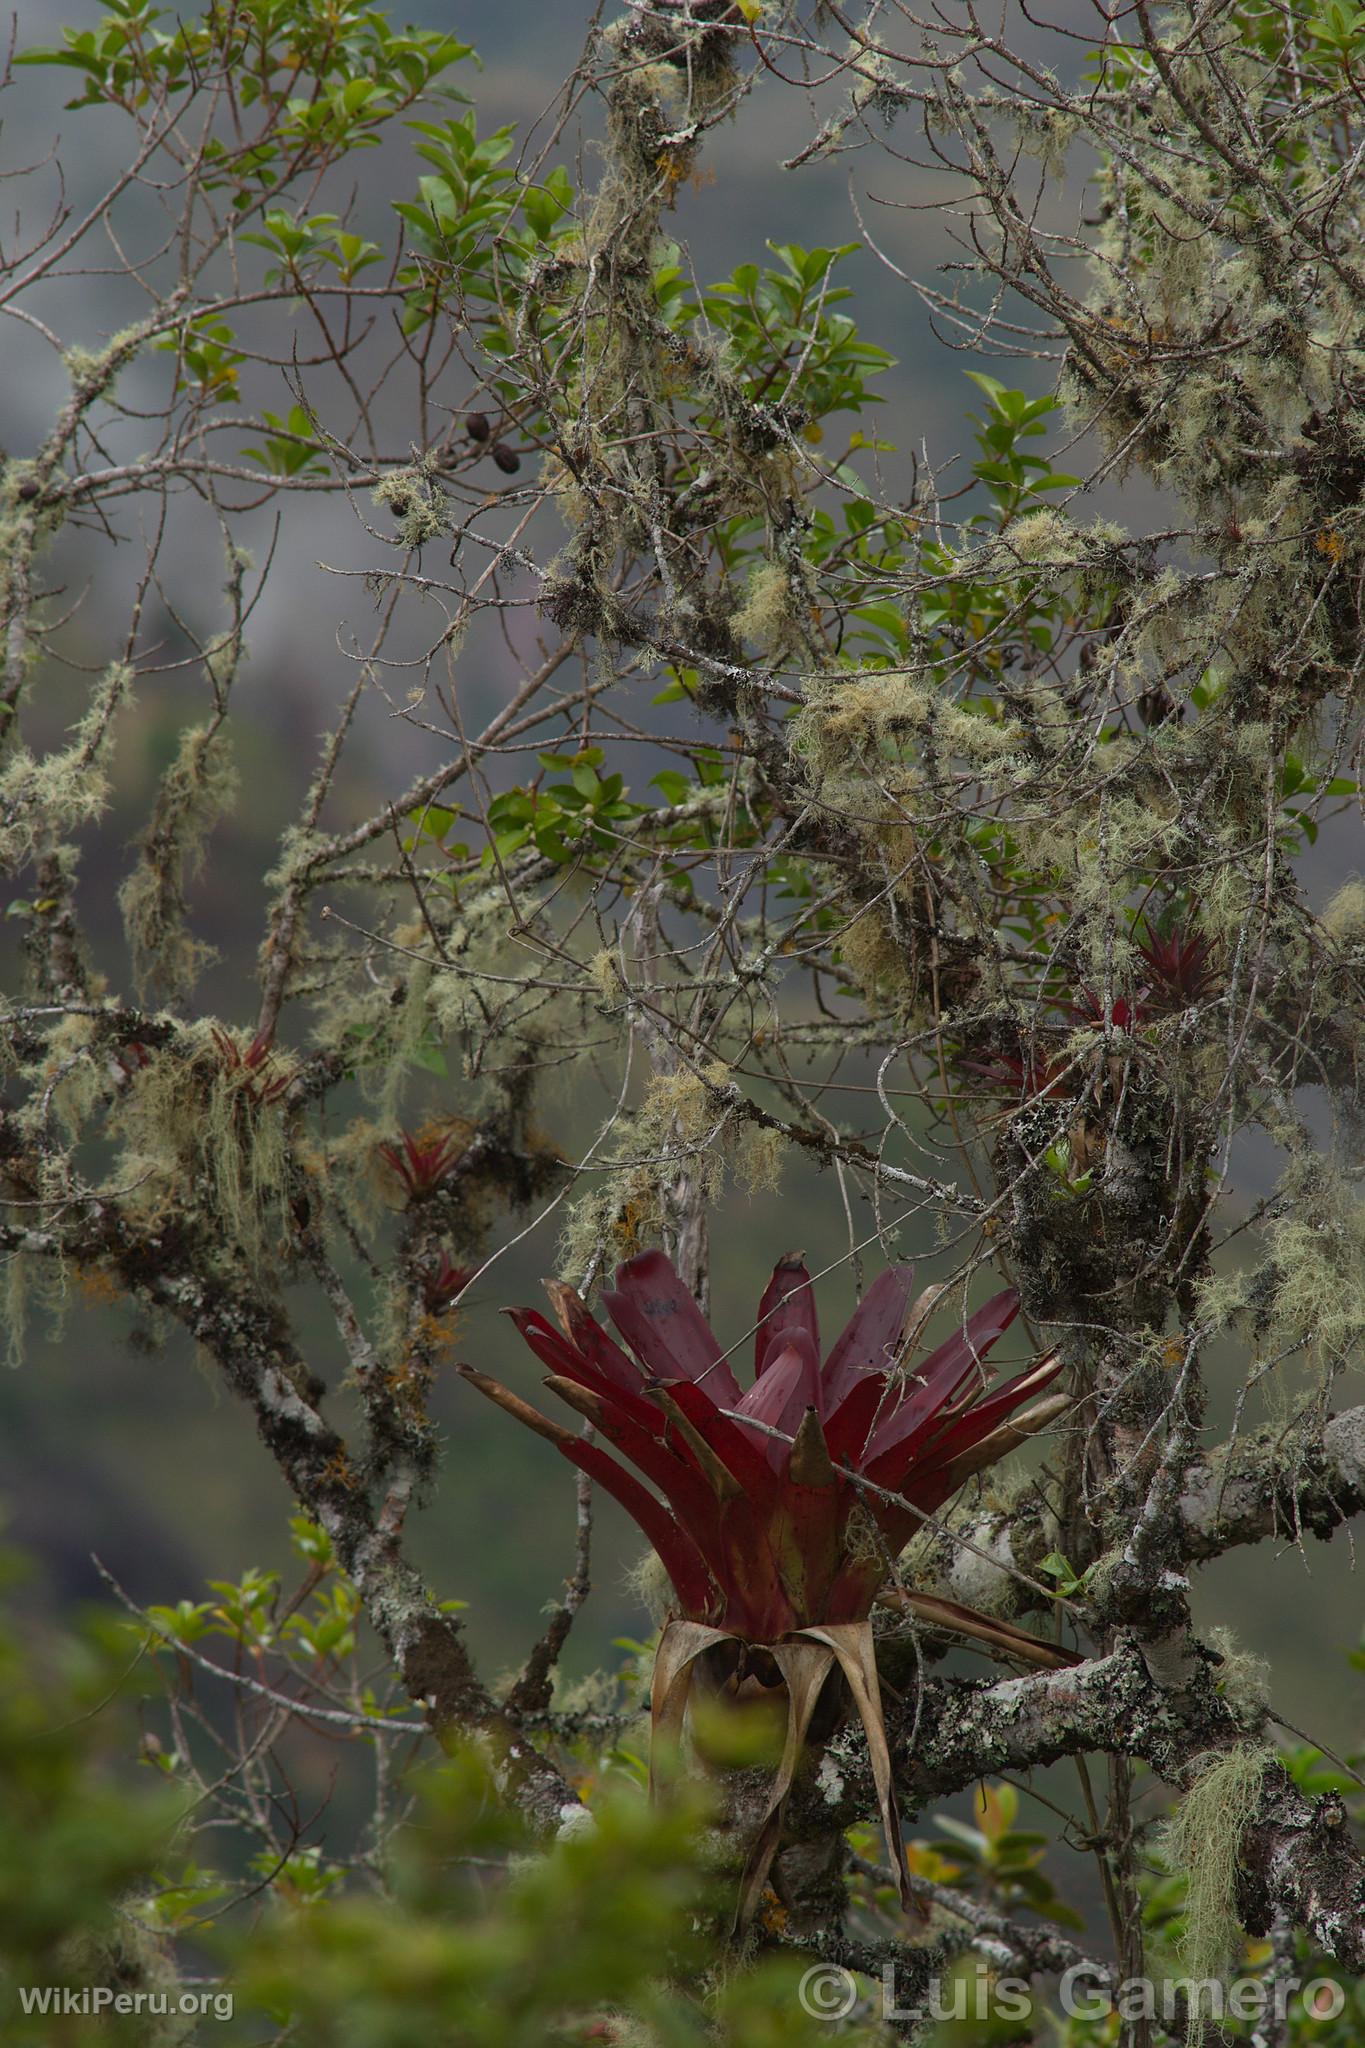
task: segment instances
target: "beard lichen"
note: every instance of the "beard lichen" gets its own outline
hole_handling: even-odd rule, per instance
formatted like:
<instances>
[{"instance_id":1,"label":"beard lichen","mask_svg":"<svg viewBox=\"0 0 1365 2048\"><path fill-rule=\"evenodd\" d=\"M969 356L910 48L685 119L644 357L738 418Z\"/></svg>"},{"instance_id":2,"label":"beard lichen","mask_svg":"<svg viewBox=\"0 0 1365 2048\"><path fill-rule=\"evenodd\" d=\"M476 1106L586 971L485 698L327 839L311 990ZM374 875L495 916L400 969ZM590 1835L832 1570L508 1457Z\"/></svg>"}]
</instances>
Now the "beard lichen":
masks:
<instances>
[{"instance_id":1,"label":"beard lichen","mask_svg":"<svg viewBox=\"0 0 1365 2048\"><path fill-rule=\"evenodd\" d=\"M671 1218L670 1195L682 1175L690 1178L700 1203L716 1205L723 1190L734 1128L729 1113L711 1092L730 1083L729 1069L719 1060L707 1067L705 1080L688 1070L653 1075L638 1109L618 1121L611 1150L593 1164L604 1179L571 1204L561 1241L559 1271L573 1275L595 1269L605 1254L612 1259L628 1258L662 1237Z\"/></svg>"},{"instance_id":2,"label":"beard lichen","mask_svg":"<svg viewBox=\"0 0 1365 2048\"><path fill-rule=\"evenodd\" d=\"M1197 1775L1164 1828L1164 1848L1173 1868L1186 1878L1185 1930L1179 1944L1180 1962L1195 1983L1215 1981L1224 1975L1243 1941L1243 1931L1237 1912L1237 1877L1243 1837L1258 1810L1266 1771L1276 1762L1273 1748L1245 1743L1216 1756ZM1198 2001L1192 2000L1187 2040L1191 2048L1202 2038Z\"/></svg>"},{"instance_id":3,"label":"beard lichen","mask_svg":"<svg viewBox=\"0 0 1365 2048\"><path fill-rule=\"evenodd\" d=\"M264 1065L246 1067L246 1036L231 1036L203 1019L180 1030L173 1044L157 1051L131 1077L108 1122L127 1145L119 1174L132 1191L126 1199L131 1213L153 1230L177 1213L195 1213L230 1256L237 1249L253 1270L265 1264L288 1180L290 1109L284 1096L291 1069L287 1055L271 1054Z\"/></svg>"},{"instance_id":4,"label":"beard lichen","mask_svg":"<svg viewBox=\"0 0 1365 2048\"><path fill-rule=\"evenodd\" d=\"M1354 875L1336 891L1320 913L1319 922L1332 940L1343 949L1365 943L1365 881Z\"/></svg>"},{"instance_id":5,"label":"beard lichen","mask_svg":"<svg viewBox=\"0 0 1365 2048\"><path fill-rule=\"evenodd\" d=\"M375 504L388 510L397 522L396 545L410 551L419 549L446 529L447 518L444 497L431 472L420 464L387 473L373 488L372 497Z\"/></svg>"},{"instance_id":6,"label":"beard lichen","mask_svg":"<svg viewBox=\"0 0 1365 2048\"><path fill-rule=\"evenodd\" d=\"M660 1626L677 1603L675 1593L665 1567L655 1551L646 1550L626 1571L625 1580L628 1593L643 1606L656 1627Z\"/></svg>"},{"instance_id":7,"label":"beard lichen","mask_svg":"<svg viewBox=\"0 0 1365 2048\"><path fill-rule=\"evenodd\" d=\"M152 819L140 843L138 864L120 887L119 898L137 987L144 993L154 983L169 997L185 995L213 956L213 949L190 936L185 927L186 882L199 872L208 835L233 805L239 785L218 720L187 730L182 736L176 757L163 776Z\"/></svg>"},{"instance_id":8,"label":"beard lichen","mask_svg":"<svg viewBox=\"0 0 1365 2048\"><path fill-rule=\"evenodd\" d=\"M790 575L778 561L763 559L750 570L743 601L732 617L731 628L739 641L772 655L779 655L804 639L804 627L797 610Z\"/></svg>"},{"instance_id":9,"label":"beard lichen","mask_svg":"<svg viewBox=\"0 0 1365 2048\"><path fill-rule=\"evenodd\" d=\"M113 663L98 681L86 711L71 732L69 745L39 758L23 746L17 746L0 772L0 863L14 873L43 846L50 849L62 834L86 824L105 809L109 795L108 758L111 752L115 715L133 686L134 672L126 662Z\"/></svg>"},{"instance_id":10,"label":"beard lichen","mask_svg":"<svg viewBox=\"0 0 1365 2048\"><path fill-rule=\"evenodd\" d=\"M1316 1154L1293 1157L1281 1180L1276 1213L1266 1231L1274 1285L1268 1317L1271 1334L1281 1345L1308 1345L1312 1356L1329 1370L1348 1361L1365 1336L1365 1203Z\"/></svg>"}]
</instances>

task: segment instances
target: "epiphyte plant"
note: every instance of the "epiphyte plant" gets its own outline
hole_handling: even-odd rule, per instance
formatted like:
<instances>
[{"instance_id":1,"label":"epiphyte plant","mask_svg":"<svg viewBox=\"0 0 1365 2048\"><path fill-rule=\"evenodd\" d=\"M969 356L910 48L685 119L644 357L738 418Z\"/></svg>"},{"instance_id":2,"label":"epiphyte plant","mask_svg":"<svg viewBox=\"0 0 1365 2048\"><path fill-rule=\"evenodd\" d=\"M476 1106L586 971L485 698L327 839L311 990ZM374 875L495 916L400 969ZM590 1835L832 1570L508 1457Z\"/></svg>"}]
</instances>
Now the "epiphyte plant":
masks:
<instances>
[{"instance_id":1,"label":"epiphyte plant","mask_svg":"<svg viewBox=\"0 0 1365 2048\"><path fill-rule=\"evenodd\" d=\"M629 1356L565 1283L546 1285L560 1328L533 1309L511 1310L516 1327L550 1372L545 1385L591 1423L635 1473L470 1366L460 1368L479 1389L547 1439L623 1504L655 1548L677 1597L659 1641L651 1696L655 1738L680 1730L695 1676L706 1674L736 1693L747 1683L787 1689L789 1729L770 1804L745 1872L739 1917L751 1912L780 1839L782 1810L822 1694L837 1665L865 1726L893 1861L904 1873L869 1618L874 1600L904 1543L964 1482L1057 1416L1068 1400L1056 1394L1018 1412L1056 1378L1060 1361L1048 1354L990 1395L981 1362L1018 1314L1015 1290L1000 1291L922 1358L910 1362L916 1335L933 1308L934 1291L913 1297L914 1267L894 1264L877 1277L823 1361L812 1278L798 1254L778 1262L759 1303L755 1326L753 1384L743 1392L723 1348L667 1257L651 1250L622 1264L604 1303Z\"/></svg>"}]
</instances>

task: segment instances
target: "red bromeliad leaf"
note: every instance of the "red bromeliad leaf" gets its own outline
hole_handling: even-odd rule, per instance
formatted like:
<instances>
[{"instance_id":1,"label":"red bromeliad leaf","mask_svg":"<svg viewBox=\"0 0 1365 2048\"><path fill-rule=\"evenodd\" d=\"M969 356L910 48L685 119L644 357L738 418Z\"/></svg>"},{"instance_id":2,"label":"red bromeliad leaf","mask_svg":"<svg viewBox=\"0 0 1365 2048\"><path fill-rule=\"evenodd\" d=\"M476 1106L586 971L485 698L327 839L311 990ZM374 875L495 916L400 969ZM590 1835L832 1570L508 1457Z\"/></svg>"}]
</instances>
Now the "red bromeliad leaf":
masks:
<instances>
[{"instance_id":1,"label":"red bromeliad leaf","mask_svg":"<svg viewBox=\"0 0 1365 2048\"><path fill-rule=\"evenodd\" d=\"M956 1062L957 1069L968 1076L986 1092L1017 1099L1021 1103L1040 1097L1061 1095L1072 1091L1077 1077L1071 1070L1071 1063L1034 1048L1026 1047L1016 1052L998 1052L982 1058L959 1058Z\"/></svg>"},{"instance_id":2,"label":"red bromeliad leaf","mask_svg":"<svg viewBox=\"0 0 1365 2048\"><path fill-rule=\"evenodd\" d=\"M578 1349L609 1382L627 1392L639 1392L640 1369L592 1316L576 1290L562 1283L547 1283L546 1290L570 1344Z\"/></svg>"},{"instance_id":3,"label":"red bromeliad leaf","mask_svg":"<svg viewBox=\"0 0 1365 2048\"><path fill-rule=\"evenodd\" d=\"M582 1414L658 1488L683 1526L687 1528L704 1552L715 1545L720 1500L695 1465L675 1454L659 1439L648 1434L606 1400L585 1391L572 1380L551 1376L545 1382L547 1388Z\"/></svg>"},{"instance_id":4,"label":"red bromeliad leaf","mask_svg":"<svg viewBox=\"0 0 1365 2048\"><path fill-rule=\"evenodd\" d=\"M585 1357L582 1351L563 1337L536 1311L510 1309L505 1311L529 1346L552 1373L574 1380L591 1391L612 1399L641 1427L654 1435L663 1436L665 1424L657 1409L647 1397L637 1369L631 1385L622 1386L599 1370L596 1360Z\"/></svg>"},{"instance_id":5,"label":"red bromeliad leaf","mask_svg":"<svg viewBox=\"0 0 1365 2048\"><path fill-rule=\"evenodd\" d=\"M1056 1403L1041 1403L1011 1431L1006 1419L1059 1370L1055 1359L1044 1360L987 1399L982 1359L1018 1314L1014 1291L999 1293L913 1368L901 1359L932 1304L932 1291L911 1305L912 1270L897 1266L879 1275L821 1367L814 1296L806 1266L793 1256L779 1263L758 1307L755 1384L742 1395L718 1342L668 1261L655 1251L623 1264L605 1301L632 1359L565 1285L549 1287L561 1329L532 1310L511 1311L522 1337L550 1369L549 1389L599 1429L607 1444L659 1491L653 1494L602 1449L560 1428L468 1368L466 1377L608 1486L658 1549L688 1620L768 1645L805 1626L862 1622L883 1579L885 1561L962 1480L1056 1417ZM869 1518L881 1537L869 1543Z\"/></svg>"},{"instance_id":6,"label":"red bromeliad leaf","mask_svg":"<svg viewBox=\"0 0 1365 2048\"><path fill-rule=\"evenodd\" d=\"M936 1467L957 1457L972 1445L991 1435L1000 1424L1024 1402L1051 1382L1061 1370L1061 1360L1054 1355L1041 1361L988 1399L981 1400L934 1432L917 1448L916 1457Z\"/></svg>"},{"instance_id":7,"label":"red bromeliad leaf","mask_svg":"<svg viewBox=\"0 0 1365 2048\"><path fill-rule=\"evenodd\" d=\"M1110 1025L1113 1029L1133 1033L1146 1021L1150 1014L1148 999L1151 991L1144 985L1131 1000L1126 996L1116 996L1107 1008L1101 994L1090 988L1082 989L1076 1000L1067 1007L1067 1013L1076 1024L1098 1029Z\"/></svg>"},{"instance_id":8,"label":"red bromeliad leaf","mask_svg":"<svg viewBox=\"0 0 1365 2048\"><path fill-rule=\"evenodd\" d=\"M619 1331L645 1367L664 1380L685 1379L704 1386L713 1402L732 1408L739 1404L740 1390L716 1340L687 1289L663 1254L649 1251L617 1269L617 1291L604 1293L603 1301Z\"/></svg>"},{"instance_id":9,"label":"red bromeliad leaf","mask_svg":"<svg viewBox=\"0 0 1365 2048\"><path fill-rule=\"evenodd\" d=\"M819 1411L822 1400L819 1357L809 1330L793 1326L780 1352L771 1357L765 1372L739 1401L735 1414L782 1433L778 1435L763 1434L760 1439L769 1462L778 1472L786 1466L794 1437L808 1408Z\"/></svg>"},{"instance_id":10,"label":"red bromeliad leaf","mask_svg":"<svg viewBox=\"0 0 1365 2048\"><path fill-rule=\"evenodd\" d=\"M405 1130L400 1133L398 1143L385 1142L377 1146L378 1153L400 1182L410 1200L419 1199L433 1192L449 1174L467 1149L464 1130L448 1128L443 1131L424 1130L415 1135Z\"/></svg>"},{"instance_id":11,"label":"red bromeliad leaf","mask_svg":"<svg viewBox=\"0 0 1365 2048\"><path fill-rule=\"evenodd\" d=\"M914 1266L895 1265L878 1274L833 1347L824 1367L827 1407L832 1412L865 1372L885 1373L894 1362L903 1333L914 1276Z\"/></svg>"},{"instance_id":12,"label":"red bromeliad leaf","mask_svg":"<svg viewBox=\"0 0 1365 2048\"><path fill-rule=\"evenodd\" d=\"M455 1262L448 1251L442 1250L438 1262L425 1273L423 1280L423 1293L426 1306L433 1313L441 1313L455 1302L473 1277L477 1269L474 1265L462 1265Z\"/></svg>"},{"instance_id":13,"label":"red bromeliad leaf","mask_svg":"<svg viewBox=\"0 0 1365 2048\"><path fill-rule=\"evenodd\" d=\"M781 1350L789 1332L797 1328L808 1336L818 1362L819 1352L819 1328L815 1301L810 1276L799 1254L790 1254L779 1262L761 1299L755 1336L754 1371L756 1381Z\"/></svg>"},{"instance_id":14,"label":"red bromeliad leaf","mask_svg":"<svg viewBox=\"0 0 1365 2048\"><path fill-rule=\"evenodd\" d=\"M705 1390L687 1381L674 1381L660 1388L691 1423L731 1473L744 1491L758 1501L770 1502L775 1495L777 1479L755 1434L716 1407Z\"/></svg>"},{"instance_id":15,"label":"red bromeliad leaf","mask_svg":"<svg viewBox=\"0 0 1365 2048\"><path fill-rule=\"evenodd\" d=\"M661 1561L686 1611L704 1614L716 1603L715 1581L692 1534L682 1528L657 1499L596 1446L572 1436L559 1446L563 1454L604 1487L633 1518Z\"/></svg>"},{"instance_id":16,"label":"red bromeliad leaf","mask_svg":"<svg viewBox=\"0 0 1365 2048\"><path fill-rule=\"evenodd\" d=\"M825 1420L825 1436L831 1458L837 1465L859 1468L869 1438L878 1419L895 1409L896 1391L881 1374L868 1373L860 1377L856 1385Z\"/></svg>"},{"instance_id":17,"label":"red bromeliad leaf","mask_svg":"<svg viewBox=\"0 0 1365 2048\"><path fill-rule=\"evenodd\" d=\"M969 1318L963 1331L946 1340L907 1376L904 1395L897 1409L880 1422L865 1450L865 1460L878 1458L902 1445L911 1446L919 1432L932 1423L943 1407L971 1378L984 1379L979 1362L1018 1313L1018 1296L1012 1289L999 1294Z\"/></svg>"},{"instance_id":18,"label":"red bromeliad leaf","mask_svg":"<svg viewBox=\"0 0 1365 2048\"><path fill-rule=\"evenodd\" d=\"M601 1449L549 1420L496 1382L463 1363L456 1369L482 1392L537 1433L546 1437L571 1461L600 1483L630 1514L658 1554L681 1599L689 1606L705 1606L713 1596L712 1581L693 1537L678 1525L667 1509L632 1476L608 1457Z\"/></svg>"}]
</instances>

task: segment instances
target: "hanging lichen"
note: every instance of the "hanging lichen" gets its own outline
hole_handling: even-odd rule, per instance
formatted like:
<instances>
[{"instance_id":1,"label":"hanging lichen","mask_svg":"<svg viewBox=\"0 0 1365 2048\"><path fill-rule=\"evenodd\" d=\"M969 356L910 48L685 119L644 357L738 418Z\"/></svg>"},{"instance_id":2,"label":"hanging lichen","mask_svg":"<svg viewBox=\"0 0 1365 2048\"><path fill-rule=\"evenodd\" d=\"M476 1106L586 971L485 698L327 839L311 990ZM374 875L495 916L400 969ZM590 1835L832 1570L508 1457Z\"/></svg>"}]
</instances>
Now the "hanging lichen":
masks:
<instances>
[{"instance_id":1,"label":"hanging lichen","mask_svg":"<svg viewBox=\"0 0 1365 2048\"><path fill-rule=\"evenodd\" d=\"M71 732L69 745L39 758L22 746L16 747L0 772L0 863L12 871L20 870L41 844L50 849L64 833L86 824L105 809L109 794L109 770L115 715L134 683L133 670L124 662L112 663L93 690L89 706Z\"/></svg>"},{"instance_id":2,"label":"hanging lichen","mask_svg":"<svg viewBox=\"0 0 1365 2048\"><path fill-rule=\"evenodd\" d=\"M1274 1292L1268 1319L1272 1335L1280 1344L1309 1346L1314 1357L1328 1366L1346 1360L1365 1336L1365 1202L1315 1154L1293 1156L1282 1177L1275 1213L1267 1232Z\"/></svg>"},{"instance_id":3,"label":"hanging lichen","mask_svg":"<svg viewBox=\"0 0 1365 2048\"><path fill-rule=\"evenodd\" d=\"M238 1249L252 1268L263 1264L277 1229L287 1178L289 1109L286 1098L293 1068L287 1055L271 1053L249 1065L253 1048L207 1021L187 1027L134 1073L110 1118L110 1129L127 1141L119 1172L131 1190L127 1201L145 1224L155 1227L178 1213L199 1211L202 1220L218 1235L228 1258Z\"/></svg>"},{"instance_id":4,"label":"hanging lichen","mask_svg":"<svg viewBox=\"0 0 1365 2048\"><path fill-rule=\"evenodd\" d=\"M1179 1945L1180 1962L1195 1982L1214 1981L1226 1973L1244 1937L1237 1911L1237 1875L1244 1833L1258 1810L1265 1773L1275 1761L1272 1748L1243 1745L1217 1755L1195 1779L1165 1827L1164 1846L1173 1868L1186 1878L1185 1930ZM1192 2000L1188 2042L1192 2048L1201 2035L1197 2000Z\"/></svg>"},{"instance_id":5,"label":"hanging lichen","mask_svg":"<svg viewBox=\"0 0 1365 2048\"><path fill-rule=\"evenodd\" d=\"M712 1091L729 1083L729 1069L720 1061L706 1069L711 1086L690 1070L653 1075L638 1111L618 1121L610 1151L598 1156L602 1177L570 1205L558 1256L562 1272L577 1273L594 1266L605 1249L612 1260L627 1258L661 1237L669 1214L669 1191L681 1170L693 1176L699 1201L714 1206L723 1189L732 1131L730 1115Z\"/></svg>"},{"instance_id":6,"label":"hanging lichen","mask_svg":"<svg viewBox=\"0 0 1365 2048\"><path fill-rule=\"evenodd\" d=\"M3 1263L3 1293L0 1297L0 1318L3 1322L5 1362L11 1369L23 1364L28 1317L28 1260L24 1254L14 1251L6 1254Z\"/></svg>"},{"instance_id":7,"label":"hanging lichen","mask_svg":"<svg viewBox=\"0 0 1365 2048\"><path fill-rule=\"evenodd\" d=\"M209 834L235 801L238 783L220 721L186 730L174 760L163 776L152 819L140 842L138 863L120 887L119 898L138 987L145 994L150 986L170 997L185 995L214 955L212 949L190 936L185 927L187 881L199 872Z\"/></svg>"}]
</instances>

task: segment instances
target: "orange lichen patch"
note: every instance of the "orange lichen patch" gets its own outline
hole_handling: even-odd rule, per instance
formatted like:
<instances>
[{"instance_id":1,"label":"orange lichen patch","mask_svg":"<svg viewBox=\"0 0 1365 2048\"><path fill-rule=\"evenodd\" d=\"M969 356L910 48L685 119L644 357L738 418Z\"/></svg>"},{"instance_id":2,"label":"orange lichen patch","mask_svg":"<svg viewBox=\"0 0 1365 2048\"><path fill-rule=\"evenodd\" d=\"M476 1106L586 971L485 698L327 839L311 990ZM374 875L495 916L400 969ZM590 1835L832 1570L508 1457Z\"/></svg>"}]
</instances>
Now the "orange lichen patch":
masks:
<instances>
[{"instance_id":1,"label":"orange lichen patch","mask_svg":"<svg viewBox=\"0 0 1365 2048\"><path fill-rule=\"evenodd\" d=\"M648 1219L643 1205L630 1201L618 1214L611 1225L613 1246L620 1257L629 1258L640 1252L642 1226Z\"/></svg>"},{"instance_id":2,"label":"orange lichen patch","mask_svg":"<svg viewBox=\"0 0 1365 2048\"><path fill-rule=\"evenodd\" d=\"M772 1890L768 1888L763 1895L763 1901L758 1918L763 1930L779 1937L786 1929L790 1916L788 1908L783 1905Z\"/></svg>"},{"instance_id":3,"label":"orange lichen patch","mask_svg":"<svg viewBox=\"0 0 1365 2048\"><path fill-rule=\"evenodd\" d=\"M1315 550L1334 564L1338 563L1344 558L1346 551L1346 544L1341 534L1335 528L1327 527L1318 532L1314 540Z\"/></svg>"},{"instance_id":4,"label":"orange lichen patch","mask_svg":"<svg viewBox=\"0 0 1365 2048\"><path fill-rule=\"evenodd\" d=\"M124 1299L126 1292L107 1269L102 1267L80 1267L77 1273L77 1283L83 1300L87 1306L94 1308L110 1306Z\"/></svg>"},{"instance_id":5,"label":"orange lichen patch","mask_svg":"<svg viewBox=\"0 0 1365 2048\"><path fill-rule=\"evenodd\" d=\"M414 1343L435 1358L439 1358L450 1350L458 1333L460 1319L451 1311L443 1314L428 1313L419 1318L414 1334Z\"/></svg>"},{"instance_id":6,"label":"orange lichen patch","mask_svg":"<svg viewBox=\"0 0 1365 2048\"><path fill-rule=\"evenodd\" d=\"M678 188L689 177L691 150L666 149L660 151L654 161L654 167L660 176L665 188L666 202L670 207L674 205Z\"/></svg>"},{"instance_id":7,"label":"orange lichen patch","mask_svg":"<svg viewBox=\"0 0 1365 2048\"><path fill-rule=\"evenodd\" d=\"M402 1360L385 1375L385 1385L398 1405L409 1413L425 1420L425 1400L431 1384L432 1374L428 1365L417 1356L410 1355Z\"/></svg>"},{"instance_id":8,"label":"orange lichen patch","mask_svg":"<svg viewBox=\"0 0 1365 2048\"><path fill-rule=\"evenodd\" d=\"M340 1486L349 1491L358 1491L361 1483L344 1450L338 1449L329 1459L323 1469L322 1478L324 1484Z\"/></svg>"}]
</instances>

